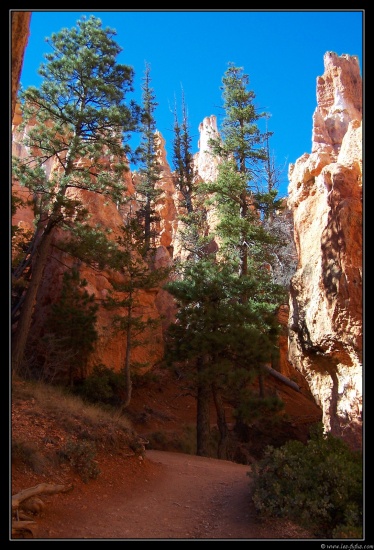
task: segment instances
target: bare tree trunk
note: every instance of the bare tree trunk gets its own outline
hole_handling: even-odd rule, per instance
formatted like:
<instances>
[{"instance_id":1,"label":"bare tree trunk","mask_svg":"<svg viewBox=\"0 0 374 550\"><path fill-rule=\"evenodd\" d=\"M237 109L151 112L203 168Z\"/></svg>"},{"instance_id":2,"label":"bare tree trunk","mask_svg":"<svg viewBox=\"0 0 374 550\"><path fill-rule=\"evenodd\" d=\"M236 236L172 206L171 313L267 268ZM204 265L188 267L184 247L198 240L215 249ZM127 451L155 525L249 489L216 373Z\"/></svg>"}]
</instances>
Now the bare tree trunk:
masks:
<instances>
[{"instance_id":1,"label":"bare tree trunk","mask_svg":"<svg viewBox=\"0 0 374 550\"><path fill-rule=\"evenodd\" d=\"M26 532L31 534L34 537L36 537L38 524L28 516L22 512L21 507L27 505L31 510L34 506L34 512L37 511L43 510L44 506L44 502L34 496L36 495L45 494L52 494L70 491L74 487L71 485L68 486L62 485L42 483L36 486L26 489L12 496L12 501L11 505L12 509L12 522L12 536L22 535Z\"/></svg>"},{"instance_id":2,"label":"bare tree trunk","mask_svg":"<svg viewBox=\"0 0 374 550\"><path fill-rule=\"evenodd\" d=\"M15 333L12 339L12 371L15 373L19 371L22 363L33 314L35 302L43 275L53 235L52 231L46 231L42 236L37 252L36 252L32 268L32 276L27 289L20 317L18 321Z\"/></svg>"},{"instance_id":3,"label":"bare tree trunk","mask_svg":"<svg viewBox=\"0 0 374 550\"><path fill-rule=\"evenodd\" d=\"M129 298L130 304L128 307L127 316L128 323L126 333L126 352L124 365L123 372L124 370L125 386L125 396L120 409L122 413L126 409L131 402L132 390L131 367L131 348L132 342L131 333L132 311L132 293Z\"/></svg>"},{"instance_id":4,"label":"bare tree trunk","mask_svg":"<svg viewBox=\"0 0 374 550\"><path fill-rule=\"evenodd\" d=\"M26 489L12 496L12 501L11 505L12 507L12 512L20 507L23 502L33 496L43 494L53 494L61 492L66 492L72 490L73 486L69 485L41 483L36 486Z\"/></svg>"},{"instance_id":5,"label":"bare tree trunk","mask_svg":"<svg viewBox=\"0 0 374 550\"><path fill-rule=\"evenodd\" d=\"M217 417L217 423L220 435L220 439L218 444L217 457L220 459L227 459L227 451L229 439L229 434L226 420L224 407L221 392L217 385L213 383L212 386L213 396L216 409Z\"/></svg>"},{"instance_id":6,"label":"bare tree trunk","mask_svg":"<svg viewBox=\"0 0 374 550\"><path fill-rule=\"evenodd\" d=\"M196 427L197 435L197 456L209 456L210 419L210 385L205 381L203 377L199 376L197 394L197 423ZM204 367L204 358L200 356L197 360L197 369L200 376L202 374Z\"/></svg>"},{"instance_id":7,"label":"bare tree trunk","mask_svg":"<svg viewBox=\"0 0 374 550\"><path fill-rule=\"evenodd\" d=\"M147 199L147 202L145 207L144 218L144 223L145 227L144 231L145 239L145 247L147 251L150 249L151 239L151 208L150 199Z\"/></svg>"},{"instance_id":8,"label":"bare tree trunk","mask_svg":"<svg viewBox=\"0 0 374 550\"><path fill-rule=\"evenodd\" d=\"M263 374L260 372L258 377L259 383L259 394L261 398L263 398L265 397L264 382L263 378Z\"/></svg>"},{"instance_id":9,"label":"bare tree trunk","mask_svg":"<svg viewBox=\"0 0 374 550\"><path fill-rule=\"evenodd\" d=\"M240 276L245 277L248 273L248 246L245 240L243 235L242 240L239 247L240 251ZM240 196L240 218L245 219L247 215L248 210L247 201L247 193L243 192ZM247 296L245 294L243 297L243 304L247 300Z\"/></svg>"}]
</instances>

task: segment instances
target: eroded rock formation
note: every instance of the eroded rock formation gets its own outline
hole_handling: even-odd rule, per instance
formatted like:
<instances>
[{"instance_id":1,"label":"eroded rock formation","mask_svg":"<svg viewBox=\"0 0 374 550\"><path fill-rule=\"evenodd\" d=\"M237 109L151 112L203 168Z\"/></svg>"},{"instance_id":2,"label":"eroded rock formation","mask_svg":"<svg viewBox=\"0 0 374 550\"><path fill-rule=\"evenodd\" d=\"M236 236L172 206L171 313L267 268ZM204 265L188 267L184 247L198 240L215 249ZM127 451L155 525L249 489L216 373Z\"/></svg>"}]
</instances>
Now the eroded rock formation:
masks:
<instances>
[{"instance_id":1,"label":"eroded rock formation","mask_svg":"<svg viewBox=\"0 0 374 550\"><path fill-rule=\"evenodd\" d=\"M289 329L289 361L306 377L315 400L322 407L324 427L335 435L341 436L358 448L362 442L362 139L362 81L357 57L327 52L324 57L324 74L317 78L317 106L313 118L312 152L301 157L289 169L288 205L293 214L295 239L298 255L298 269L291 282Z\"/></svg>"},{"instance_id":2,"label":"eroded rock formation","mask_svg":"<svg viewBox=\"0 0 374 550\"><path fill-rule=\"evenodd\" d=\"M205 118L199 125L199 138L198 147L199 151L195 156L194 160L197 170L198 175L202 181L213 181L217 178L219 161L217 157L213 155L209 141L211 139L217 139L218 136L217 121L215 114Z\"/></svg>"}]
</instances>

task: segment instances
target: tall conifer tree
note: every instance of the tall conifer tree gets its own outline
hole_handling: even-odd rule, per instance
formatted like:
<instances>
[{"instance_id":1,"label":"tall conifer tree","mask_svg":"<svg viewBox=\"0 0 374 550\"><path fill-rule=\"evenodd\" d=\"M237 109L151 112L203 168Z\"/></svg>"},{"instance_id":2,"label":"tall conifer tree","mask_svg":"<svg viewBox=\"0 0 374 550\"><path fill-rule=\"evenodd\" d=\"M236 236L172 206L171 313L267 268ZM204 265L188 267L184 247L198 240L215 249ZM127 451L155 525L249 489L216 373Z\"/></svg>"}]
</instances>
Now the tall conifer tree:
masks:
<instances>
[{"instance_id":1,"label":"tall conifer tree","mask_svg":"<svg viewBox=\"0 0 374 550\"><path fill-rule=\"evenodd\" d=\"M128 167L129 147L126 142L131 132L136 129L138 108L132 101L125 105L126 94L132 91L133 69L116 61L121 49L113 38L117 32L108 28L102 28L101 20L93 16L77 21L77 26L54 33L48 41L53 51L45 55L46 62L40 65L39 73L43 79L40 88L30 87L20 94L24 125L32 119L36 124L29 128L23 142L28 152L27 157L14 159L13 177L29 190L34 199L36 223L35 233L22 263L18 266L17 277L28 276L27 288L22 298L22 307L17 307L20 313L12 343L12 369L17 370L21 364L32 318L33 308L46 263L55 229L62 226L68 229L84 217L81 203L69 190L80 189L105 195L110 199L120 202L124 199L123 173ZM46 167L50 159L57 161L57 169L50 174Z\"/></svg>"},{"instance_id":2,"label":"tall conifer tree","mask_svg":"<svg viewBox=\"0 0 374 550\"><path fill-rule=\"evenodd\" d=\"M194 209L193 201L195 169L194 168L193 155L191 149L191 137L189 127L187 109L185 102L184 92L182 94L182 123L179 122L176 106L174 110L174 124L173 128L174 132L173 147L173 164L175 172L175 177L176 185L183 198L183 204L188 214L192 213Z\"/></svg>"},{"instance_id":3,"label":"tall conifer tree","mask_svg":"<svg viewBox=\"0 0 374 550\"><path fill-rule=\"evenodd\" d=\"M89 295L86 289L87 281L81 279L78 270L74 267L71 272L64 272L63 283L60 297L52 305L44 327L45 334L41 340L46 347L44 372L40 373L47 381L55 379L63 381L66 375L71 387L77 379L83 379L85 375L87 358L94 349L98 336L96 326L98 305L93 294Z\"/></svg>"},{"instance_id":4,"label":"tall conifer tree","mask_svg":"<svg viewBox=\"0 0 374 550\"><path fill-rule=\"evenodd\" d=\"M170 327L170 349L174 357L187 359L185 366L196 384L197 396L201 393L206 401L212 396L215 404L220 435L217 455L221 458L228 458L228 432L225 414L225 400L233 403L240 417L243 410L242 395L238 388L245 388L258 377L264 363L270 363L276 351L279 326L276 317L277 309L284 297L282 288L273 283L271 274L266 267L266 245L274 240L265 230L261 223L261 217L254 204L255 177L266 157L266 149L263 145L265 137L261 133L257 124L262 115L257 113L254 106L254 92L247 91L248 77L230 63L223 79L223 94L226 117L219 137L211 142L213 152L221 158L217 180L200 186L210 194L210 204L215 206L217 219L216 232L219 244L218 252L185 264L182 278L167 285L168 290L176 297L179 307L176 324ZM198 443L198 454L207 452L207 441ZM207 437L205 430L197 424L198 437ZM206 390L209 386L209 396Z\"/></svg>"},{"instance_id":5,"label":"tall conifer tree","mask_svg":"<svg viewBox=\"0 0 374 550\"><path fill-rule=\"evenodd\" d=\"M126 345L125 355L121 371L124 377L125 394L120 407L122 412L130 404L132 393L132 377L137 368L148 366L136 364L133 357L133 350L143 342L138 340L139 335L152 328L158 327L159 321L145 314L140 304L140 297L142 292L146 292L156 288L166 279L169 272L169 267L149 268L148 261L148 251L147 243L144 239L143 227L139 225L137 218L132 215L130 210L122 228L122 234L117 240L116 245L108 259L108 266L115 275L108 278L112 288L104 304L107 309L113 311L112 324L114 331L124 334ZM118 272L122 275L121 279L118 278Z\"/></svg>"},{"instance_id":6,"label":"tall conifer tree","mask_svg":"<svg viewBox=\"0 0 374 550\"><path fill-rule=\"evenodd\" d=\"M141 206L139 213L140 220L143 225L145 244L148 251L151 247L152 240L155 236L154 223L158 219L155 210L155 202L161 191L155 187L160 178L160 167L157 156L156 131L156 121L154 116L155 110L158 104L155 99L154 91L151 87L150 65L146 63L143 80L142 91L143 105L141 119L141 144L137 150L140 160L140 170L139 168L140 181L136 188L137 196L137 200Z\"/></svg>"},{"instance_id":7,"label":"tall conifer tree","mask_svg":"<svg viewBox=\"0 0 374 550\"><path fill-rule=\"evenodd\" d=\"M202 257L206 254L206 247L211 238L206 238L206 211L203 193L201 193L197 183L197 175L194 163L194 159L191 142L192 142L184 94L182 91L182 122L179 122L176 106L174 110L174 124L173 128L174 132L173 145L173 164L174 170L173 174L176 187L180 193L182 198L179 205L182 209L182 213L179 217L179 236L182 242L182 247L190 256L195 258Z\"/></svg>"},{"instance_id":8,"label":"tall conifer tree","mask_svg":"<svg viewBox=\"0 0 374 550\"><path fill-rule=\"evenodd\" d=\"M245 276L254 266L249 266L249 261L263 263L266 259L260 257L264 252L262 244L274 242L272 236L265 231L261 223L260 213L256 208L254 193L258 204L261 200L263 191L257 189L258 178L264 164L268 160L266 142L270 134L261 132L258 124L261 119L267 117L267 114L258 112L255 105L255 92L248 90L249 78L241 68L236 67L230 62L222 80L224 117L219 137L210 140L213 152L224 161L220 163L217 181L206 187L213 194L212 201L217 209L220 221L217 227L217 233L222 243L221 249L232 261L236 261L241 275Z\"/></svg>"}]
</instances>

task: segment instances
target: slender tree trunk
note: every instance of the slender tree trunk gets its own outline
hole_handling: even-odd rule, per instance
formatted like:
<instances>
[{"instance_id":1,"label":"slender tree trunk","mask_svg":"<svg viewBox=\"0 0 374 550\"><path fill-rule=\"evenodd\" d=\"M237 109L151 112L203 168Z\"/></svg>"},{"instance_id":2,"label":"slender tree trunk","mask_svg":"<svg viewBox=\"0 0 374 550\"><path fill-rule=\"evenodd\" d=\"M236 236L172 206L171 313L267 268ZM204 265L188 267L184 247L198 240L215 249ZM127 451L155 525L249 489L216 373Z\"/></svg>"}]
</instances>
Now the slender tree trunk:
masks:
<instances>
[{"instance_id":1,"label":"slender tree trunk","mask_svg":"<svg viewBox=\"0 0 374 550\"><path fill-rule=\"evenodd\" d=\"M131 336L132 307L131 300L131 295L130 298L130 304L128 308L128 324L126 334L126 352L124 365L125 389L125 396L123 401L121 405L121 413L127 408L131 401L132 391L131 366L130 360L131 358L131 343L132 345Z\"/></svg>"},{"instance_id":2,"label":"slender tree trunk","mask_svg":"<svg viewBox=\"0 0 374 550\"><path fill-rule=\"evenodd\" d=\"M224 407L221 392L217 385L213 383L212 386L213 395L217 416L217 423L220 435L219 443L218 444L217 457L220 459L228 459L227 452L228 444L229 440L229 436Z\"/></svg>"},{"instance_id":3,"label":"slender tree trunk","mask_svg":"<svg viewBox=\"0 0 374 550\"><path fill-rule=\"evenodd\" d=\"M241 238L241 242L239 246L240 258L240 268L239 275L242 277L246 277L248 273L248 243L246 242L247 236L242 234ZM248 209L247 202L247 195L244 191L240 196L240 218L244 220L247 216ZM240 299L241 303L245 304L248 300L248 292L244 291Z\"/></svg>"},{"instance_id":4,"label":"slender tree trunk","mask_svg":"<svg viewBox=\"0 0 374 550\"><path fill-rule=\"evenodd\" d=\"M145 247L147 251L150 249L151 243L151 205L150 200L148 197L146 203L144 216L145 232Z\"/></svg>"},{"instance_id":5,"label":"slender tree trunk","mask_svg":"<svg viewBox=\"0 0 374 550\"><path fill-rule=\"evenodd\" d=\"M12 371L15 373L19 371L23 360L26 345L32 320L36 297L41 283L48 256L53 235L53 231L62 219L60 202L57 199L54 204L52 213L46 222L40 223L41 230L40 231L41 236L36 248L32 264L32 271L30 283L27 289L25 298L12 343ZM68 176L73 169L73 164L74 152L77 139L78 138L74 137L66 157L66 166L64 175ZM66 196L67 188L63 186L58 193L60 199Z\"/></svg>"},{"instance_id":6,"label":"slender tree trunk","mask_svg":"<svg viewBox=\"0 0 374 550\"><path fill-rule=\"evenodd\" d=\"M35 302L47 261L53 234L52 230L47 230L42 236L35 256L32 268L32 276L27 289L20 317L18 321L15 333L12 339L12 372L15 373L19 372L23 359L33 315Z\"/></svg>"},{"instance_id":7,"label":"slender tree trunk","mask_svg":"<svg viewBox=\"0 0 374 550\"><path fill-rule=\"evenodd\" d=\"M196 426L197 436L197 456L209 456L210 417L210 389L209 384L205 381L203 377L199 376L197 395L197 422ZM204 360L202 356L197 359L197 369L200 376L204 368Z\"/></svg>"},{"instance_id":8,"label":"slender tree trunk","mask_svg":"<svg viewBox=\"0 0 374 550\"><path fill-rule=\"evenodd\" d=\"M259 383L259 394L261 398L264 398L265 395L264 384L263 374L260 372L258 377Z\"/></svg>"},{"instance_id":9,"label":"slender tree trunk","mask_svg":"<svg viewBox=\"0 0 374 550\"><path fill-rule=\"evenodd\" d=\"M191 214L193 211L193 205L192 201L191 192L184 190L182 193L184 197L185 201L185 205L188 213Z\"/></svg>"}]
</instances>

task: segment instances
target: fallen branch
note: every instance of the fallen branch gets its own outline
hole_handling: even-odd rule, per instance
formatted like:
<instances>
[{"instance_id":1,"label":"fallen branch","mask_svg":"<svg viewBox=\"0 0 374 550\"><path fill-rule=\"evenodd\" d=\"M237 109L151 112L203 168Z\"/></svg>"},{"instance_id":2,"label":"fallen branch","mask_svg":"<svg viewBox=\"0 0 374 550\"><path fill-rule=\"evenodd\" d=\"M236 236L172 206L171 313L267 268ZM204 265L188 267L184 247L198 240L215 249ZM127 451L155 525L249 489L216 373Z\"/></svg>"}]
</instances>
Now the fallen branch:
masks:
<instances>
[{"instance_id":1,"label":"fallen branch","mask_svg":"<svg viewBox=\"0 0 374 550\"><path fill-rule=\"evenodd\" d=\"M37 512L43 510L44 506L43 502L39 499L34 497L35 495L46 494L52 494L66 492L74 488L72 485L67 486L42 483L36 486L26 489L12 496L12 513L15 517L12 521L12 537L21 537L28 533L35 539L38 527L36 522L32 520L25 514L19 511L20 507L28 508L28 503L30 511Z\"/></svg>"},{"instance_id":2,"label":"fallen branch","mask_svg":"<svg viewBox=\"0 0 374 550\"><path fill-rule=\"evenodd\" d=\"M285 384L293 389L298 392L302 392L299 386L294 382L271 367L263 363L262 367L272 376L276 378Z\"/></svg>"},{"instance_id":3,"label":"fallen branch","mask_svg":"<svg viewBox=\"0 0 374 550\"><path fill-rule=\"evenodd\" d=\"M12 511L17 510L22 502L38 494L53 494L62 492L66 492L72 489L73 487L72 485L68 486L62 485L57 485L42 483L34 487L29 488L22 491L12 496Z\"/></svg>"}]
</instances>

